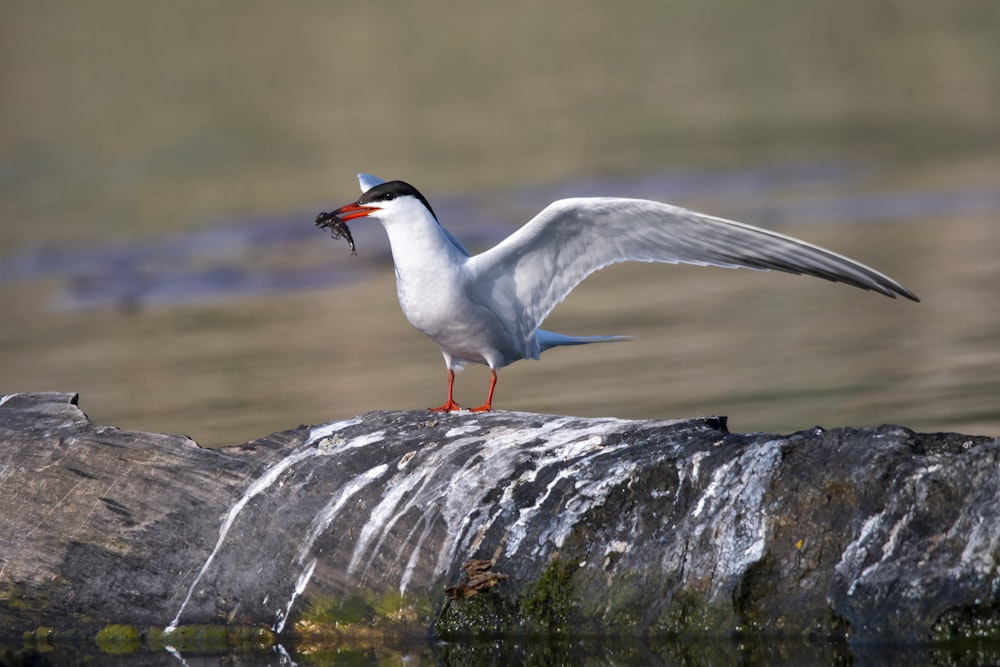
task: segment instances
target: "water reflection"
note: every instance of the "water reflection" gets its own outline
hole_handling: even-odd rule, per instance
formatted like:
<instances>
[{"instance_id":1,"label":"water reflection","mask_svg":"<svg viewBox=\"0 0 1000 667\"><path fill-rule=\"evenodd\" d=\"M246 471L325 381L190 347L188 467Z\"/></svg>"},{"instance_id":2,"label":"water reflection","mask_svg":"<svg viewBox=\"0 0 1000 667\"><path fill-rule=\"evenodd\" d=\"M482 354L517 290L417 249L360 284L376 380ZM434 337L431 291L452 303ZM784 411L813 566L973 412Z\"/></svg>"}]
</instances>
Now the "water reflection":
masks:
<instances>
[{"instance_id":1,"label":"water reflection","mask_svg":"<svg viewBox=\"0 0 1000 667\"><path fill-rule=\"evenodd\" d=\"M62 646L0 651L0 665L17 663L44 665L77 664L128 665L210 667L225 665L323 667L432 664L459 667L506 665L616 665L689 667L709 665L855 665L862 667L868 665L916 667L950 665L983 665L1000 663L1000 643L986 641L932 645L908 645L888 644L853 647L842 641L819 641L763 638L674 640L607 638L523 637L515 638L472 638L456 641L422 639L365 646L299 646L284 644L256 652L207 653L177 650L106 653L94 646Z\"/></svg>"}]
</instances>

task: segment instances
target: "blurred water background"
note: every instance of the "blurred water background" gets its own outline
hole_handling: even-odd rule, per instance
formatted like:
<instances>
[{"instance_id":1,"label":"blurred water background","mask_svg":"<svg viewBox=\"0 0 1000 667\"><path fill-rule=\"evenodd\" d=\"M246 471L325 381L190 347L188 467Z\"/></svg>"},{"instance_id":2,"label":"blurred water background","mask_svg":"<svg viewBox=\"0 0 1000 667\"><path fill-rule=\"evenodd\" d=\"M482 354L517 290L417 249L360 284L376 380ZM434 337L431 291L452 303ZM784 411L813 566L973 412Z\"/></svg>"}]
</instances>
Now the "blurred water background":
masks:
<instances>
[{"instance_id":1,"label":"blurred water background","mask_svg":"<svg viewBox=\"0 0 1000 667\"><path fill-rule=\"evenodd\" d=\"M726 415L737 432L896 422L917 429L1000 435L1000 3L990 0L791 1L539 2L177 2L0 2L0 391L76 391L94 421L129 429L188 434L207 446L232 444L302 423L320 423L370 410L423 408L443 401L445 373L437 348L409 328L397 308L386 240L377 225L354 224L359 256L313 227L314 216L357 197L356 171L411 181L431 199L443 222L474 250L493 244L554 198L570 195L624 195L664 200L803 237L886 271L924 299L917 305L811 279L690 267L632 265L609 268L584 283L550 318L546 328L573 334L621 333L639 336L629 343L554 351L502 371L495 404L499 409L643 418ZM617 663L795 662L797 653L777 645L720 644L586 654ZM296 658L301 665L421 661L458 664L476 656L448 646L411 651L369 647ZM478 405L487 387L484 368L459 375L458 401ZM911 651L898 654L910 665L938 659Z\"/></svg>"},{"instance_id":2,"label":"blurred water background","mask_svg":"<svg viewBox=\"0 0 1000 667\"><path fill-rule=\"evenodd\" d=\"M992 0L840 2L615 2L406 3L134 2L0 1L0 391L77 391L92 420L129 429L188 434L206 446L233 444L270 432L374 410L422 408L443 402L446 372L436 347L408 327L396 304L387 244L379 226L354 223L359 257L312 226L316 214L357 198L356 171L410 181L429 197L443 222L474 250L488 247L559 196L610 194L658 199L798 235L879 268L916 292L924 302L914 304L812 279L754 272L657 265L612 266L584 283L548 320L545 327L572 334L633 334L629 343L558 350L501 371L495 404L499 409L644 418L728 415L733 431L776 431L896 422L913 428L1000 435L1000 5ZM486 393L487 371L473 367L458 377L457 400L475 406Z\"/></svg>"}]
</instances>

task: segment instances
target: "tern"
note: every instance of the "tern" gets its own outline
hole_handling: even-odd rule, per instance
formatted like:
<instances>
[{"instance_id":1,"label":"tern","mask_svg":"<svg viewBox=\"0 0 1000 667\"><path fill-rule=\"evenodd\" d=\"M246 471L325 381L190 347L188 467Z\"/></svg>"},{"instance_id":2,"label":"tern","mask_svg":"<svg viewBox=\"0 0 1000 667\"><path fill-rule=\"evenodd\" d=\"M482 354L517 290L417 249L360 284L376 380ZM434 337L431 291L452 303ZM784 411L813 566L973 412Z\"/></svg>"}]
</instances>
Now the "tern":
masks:
<instances>
[{"instance_id":1,"label":"tern","mask_svg":"<svg viewBox=\"0 0 1000 667\"><path fill-rule=\"evenodd\" d=\"M491 411L498 370L521 359L539 359L541 353L553 347L624 340L627 336L568 336L539 328L552 309L589 275L613 263L628 261L673 263L777 271L808 275L918 302L917 296L889 277L852 259L795 238L741 223L650 200L606 197L567 198L551 203L527 223L491 249L473 256L438 220L428 200L406 181L385 181L367 174L358 174L362 197L316 219L317 226L329 228L335 237L344 236L355 247L346 222L362 218L376 218L385 229L391 247L399 305L410 324L437 344L447 367L447 400L433 412L461 411L453 396L455 372L470 362L490 367L490 383L485 403L472 411Z\"/></svg>"}]
</instances>

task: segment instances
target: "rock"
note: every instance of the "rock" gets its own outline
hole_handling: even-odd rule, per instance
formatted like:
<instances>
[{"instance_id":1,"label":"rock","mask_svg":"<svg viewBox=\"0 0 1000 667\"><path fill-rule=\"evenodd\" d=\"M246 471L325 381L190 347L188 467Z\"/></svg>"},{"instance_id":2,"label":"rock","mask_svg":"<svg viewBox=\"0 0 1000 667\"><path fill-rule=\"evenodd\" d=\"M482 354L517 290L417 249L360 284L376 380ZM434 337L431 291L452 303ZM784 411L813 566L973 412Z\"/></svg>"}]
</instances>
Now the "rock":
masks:
<instances>
[{"instance_id":1,"label":"rock","mask_svg":"<svg viewBox=\"0 0 1000 667\"><path fill-rule=\"evenodd\" d=\"M713 635L744 633L849 637L853 642L915 640L995 633L1000 626L1000 440L954 434L919 434L898 426L805 431L788 435L728 433L724 418L634 421L499 412L434 416L421 412L372 412L348 420L278 433L242 445L215 450L202 448L187 437L128 432L92 424L70 393L4 395L0 408L0 625L21 630L137 627L165 638L205 625L223 625L279 634L358 630L398 633L432 630L442 636L511 632Z\"/></svg>"}]
</instances>

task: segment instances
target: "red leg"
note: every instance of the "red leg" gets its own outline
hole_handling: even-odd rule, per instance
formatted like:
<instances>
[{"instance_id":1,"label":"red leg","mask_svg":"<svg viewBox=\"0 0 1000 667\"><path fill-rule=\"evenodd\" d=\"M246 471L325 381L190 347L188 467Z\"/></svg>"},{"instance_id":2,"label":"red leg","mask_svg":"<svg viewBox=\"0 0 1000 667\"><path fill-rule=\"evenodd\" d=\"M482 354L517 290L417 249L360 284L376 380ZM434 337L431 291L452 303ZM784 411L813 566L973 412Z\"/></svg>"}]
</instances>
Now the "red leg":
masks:
<instances>
[{"instance_id":1,"label":"red leg","mask_svg":"<svg viewBox=\"0 0 1000 667\"><path fill-rule=\"evenodd\" d=\"M446 403L441 406L433 408L429 408L429 411L436 412L445 412L461 410L461 408L453 399L453 390L455 375L453 370L449 368L448 373L448 386L447 399Z\"/></svg>"},{"instance_id":2,"label":"red leg","mask_svg":"<svg viewBox=\"0 0 1000 667\"><path fill-rule=\"evenodd\" d=\"M471 409L471 412L484 412L491 411L491 405L495 387L497 380L497 374L495 370L491 369L490 385L488 395L485 404L479 407Z\"/></svg>"}]
</instances>

